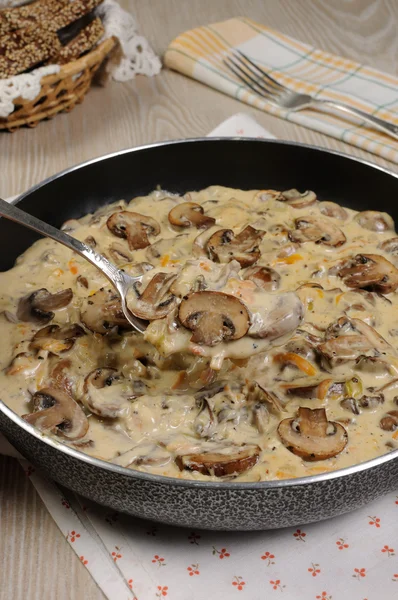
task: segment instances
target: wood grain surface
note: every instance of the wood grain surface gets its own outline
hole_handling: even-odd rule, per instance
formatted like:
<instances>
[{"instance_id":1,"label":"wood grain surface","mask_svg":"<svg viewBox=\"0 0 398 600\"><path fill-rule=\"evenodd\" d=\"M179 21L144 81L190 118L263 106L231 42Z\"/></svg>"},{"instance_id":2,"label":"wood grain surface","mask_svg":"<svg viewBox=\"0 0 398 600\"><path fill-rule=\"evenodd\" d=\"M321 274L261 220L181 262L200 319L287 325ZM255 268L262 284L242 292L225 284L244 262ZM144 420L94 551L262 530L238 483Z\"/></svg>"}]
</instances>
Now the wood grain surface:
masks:
<instances>
[{"instance_id":1,"label":"wood grain surface","mask_svg":"<svg viewBox=\"0 0 398 600\"><path fill-rule=\"evenodd\" d=\"M340 150L370 160L397 172L397 166L324 135L281 120L249 107L176 73L163 70L159 76L149 79L142 77L125 84L110 83L106 88L93 88L84 102L68 114L60 115L32 130L22 129L12 134L0 133L1 184L0 195L4 197L20 193L41 180L67 167L94 157L124 148L161 140L202 136L228 117L240 111L249 113L278 138L303 142ZM394 74L398 74L398 0L121 0L121 4L136 16L142 31L159 54L163 53L171 39L186 29L235 16L244 15L322 49L365 63ZM0 456L0 600L99 600L105 598L60 533L15 459Z\"/></svg>"}]
</instances>

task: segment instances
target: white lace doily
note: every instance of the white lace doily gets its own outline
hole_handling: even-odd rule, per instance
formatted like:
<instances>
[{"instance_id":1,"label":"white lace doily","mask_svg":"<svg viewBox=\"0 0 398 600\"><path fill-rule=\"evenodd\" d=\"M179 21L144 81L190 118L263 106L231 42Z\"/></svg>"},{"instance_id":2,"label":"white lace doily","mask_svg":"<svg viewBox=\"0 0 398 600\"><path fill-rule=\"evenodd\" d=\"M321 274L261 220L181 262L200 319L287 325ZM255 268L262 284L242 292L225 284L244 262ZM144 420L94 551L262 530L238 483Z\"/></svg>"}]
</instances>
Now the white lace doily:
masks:
<instances>
[{"instance_id":1,"label":"white lace doily","mask_svg":"<svg viewBox=\"0 0 398 600\"><path fill-rule=\"evenodd\" d=\"M108 68L110 74L115 81L123 82L132 79L138 74L152 76L160 72L161 66L160 60L153 51L145 37L139 35L137 24L133 16L122 9L116 0L105 0L96 8L96 14L101 17L105 30L104 39L114 36L118 38L124 55L119 64L110 64ZM34 70L30 73L18 75L4 80L0 80L0 117L6 117L13 112L14 108L13 100L19 97L32 101L40 92L42 77L49 74L57 73L60 69L60 65L49 65ZM25 4L26 0L0 0L0 8Z\"/></svg>"}]
</instances>

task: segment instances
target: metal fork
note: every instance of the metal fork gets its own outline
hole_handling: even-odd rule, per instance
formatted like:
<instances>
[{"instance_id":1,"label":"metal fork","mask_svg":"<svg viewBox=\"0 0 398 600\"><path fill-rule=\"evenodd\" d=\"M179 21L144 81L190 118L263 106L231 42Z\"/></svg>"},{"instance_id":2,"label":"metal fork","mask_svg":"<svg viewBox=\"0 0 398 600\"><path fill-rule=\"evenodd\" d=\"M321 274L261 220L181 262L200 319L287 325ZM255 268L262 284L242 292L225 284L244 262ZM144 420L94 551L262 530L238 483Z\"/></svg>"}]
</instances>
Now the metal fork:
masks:
<instances>
[{"instance_id":1,"label":"metal fork","mask_svg":"<svg viewBox=\"0 0 398 600\"><path fill-rule=\"evenodd\" d=\"M271 104L289 111L299 111L306 108L312 108L331 107L356 116L398 140L398 126L341 102L337 102L332 100L324 100L316 99L309 95L295 92L284 86L273 78L263 69L258 66L248 57L238 50L234 52L232 56L226 57L223 61L226 66L234 73L237 78L258 95L264 98Z\"/></svg>"}]
</instances>

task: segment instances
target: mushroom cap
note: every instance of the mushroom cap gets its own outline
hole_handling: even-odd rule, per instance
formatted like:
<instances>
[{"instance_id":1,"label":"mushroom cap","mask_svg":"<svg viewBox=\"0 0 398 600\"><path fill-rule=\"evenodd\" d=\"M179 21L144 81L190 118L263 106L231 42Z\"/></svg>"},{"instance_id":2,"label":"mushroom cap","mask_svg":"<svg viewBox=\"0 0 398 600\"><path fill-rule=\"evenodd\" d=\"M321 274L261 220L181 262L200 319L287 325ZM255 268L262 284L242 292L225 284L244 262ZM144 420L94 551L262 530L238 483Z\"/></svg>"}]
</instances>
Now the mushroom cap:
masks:
<instances>
[{"instance_id":1,"label":"mushroom cap","mask_svg":"<svg viewBox=\"0 0 398 600\"><path fill-rule=\"evenodd\" d=\"M208 346L214 346L223 341L230 341L242 338L248 331L250 324L249 314L244 304L234 296L220 292L210 291L192 292L182 300L179 309L179 319L185 327L193 331L191 342Z\"/></svg>"},{"instance_id":2,"label":"mushroom cap","mask_svg":"<svg viewBox=\"0 0 398 600\"><path fill-rule=\"evenodd\" d=\"M116 237L127 239L130 250L145 248L150 245L148 234L156 236L160 233L161 229L157 221L151 217L134 212L126 211L120 211L112 214L107 221L107 227Z\"/></svg>"},{"instance_id":3,"label":"mushroom cap","mask_svg":"<svg viewBox=\"0 0 398 600\"><path fill-rule=\"evenodd\" d=\"M338 204L330 201L324 201L320 202L318 206L321 213L326 216L337 219L341 220L345 220L348 218L348 214L346 210Z\"/></svg>"},{"instance_id":4,"label":"mushroom cap","mask_svg":"<svg viewBox=\"0 0 398 600\"><path fill-rule=\"evenodd\" d=\"M295 224L296 230L289 232L290 241L302 243L311 241L317 243L321 243L328 246L338 247L346 242L346 237L344 234L338 227L328 220L317 217L309 216L305 216L295 219Z\"/></svg>"},{"instance_id":5,"label":"mushroom cap","mask_svg":"<svg viewBox=\"0 0 398 600\"><path fill-rule=\"evenodd\" d=\"M301 323L304 315L304 307L299 297L293 292L287 292L276 295L269 295L266 302L269 304L269 310L260 318L256 318L257 312L252 318L253 322L249 331L249 335L254 338L265 339L271 341L293 333Z\"/></svg>"},{"instance_id":6,"label":"mushroom cap","mask_svg":"<svg viewBox=\"0 0 398 600\"><path fill-rule=\"evenodd\" d=\"M385 252L394 256L398 256L398 237L394 237L387 240L386 240L380 244L379 248Z\"/></svg>"},{"instance_id":7,"label":"mushroom cap","mask_svg":"<svg viewBox=\"0 0 398 600\"><path fill-rule=\"evenodd\" d=\"M289 190L283 191L277 199L286 203L295 208L301 209L309 206L315 203L317 199L316 194L312 191L308 190L301 193L295 188Z\"/></svg>"},{"instance_id":8,"label":"mushroom cap","mask_svg":"<svg viewBox=\"0 0 398 600\"><path fill-rule=\"evenodd\" d=\"M390 215L384 212L374 211L369 210L360 212L356 216L355 214L354 220L362 227L368 230L378 232L384 232L390 230L394 231L394 222Z\"/></svg>"},{"instance_id":9,"label":"mushroom cap","mask_svg":"<svg viewBox=\"0 0 398 600\"><path fill-rule=\"evenodd\" d=\"M76 339L86 334L83 328L76 324L61 326L54 324L45 327L37 331L30 342L29 348L32 349L48 351L54 354L62 353L71 349Z\"/></svg>"},{"instance_id":10,"label":"mushroom cap","mask_svg":"<svg viewBox=\"0 0 398 600\"><path fill-rule=\"evenodd\" d=\"M108 367L94 369L85 377L83 389L84 393L84 402L93 413L103 418L116 418L121 415L126 406L128 398L132 398L134 395L128 387L128 383L116 369Z\"/></svg>"},{"instance_id":11,"label":"mushroom cap","mask_svg":"<svg viewBox=\"0 0 398 600\"><path fill-rule=\"evenodd\" d=\"M193 202L185 202L180 204L179 204L169 211L168 218L170 223L175 226L182 227L188 227L192 225L199 229L207 229L215 224L215 219L204 215L204 210L202 206Z\"/></svg>"},{"instance_id":12,"label":"mushroom cap","mask_svg":"<svg viewBox=\"0 0 398 600\"><path fill-rule=\"evenodd\" d=\"M256 229L249 225L237 235L230 229L222 229L215 232L208 240L206 246L207 252L209 256L214 262L227 263L233 260L238 261L242 268L251 266L260 258L261 254L258 246L265 234L265 232Z\"/></svg>"},{"instance_id":13,"label":"mushroom cap","mask_svg":"<svg viewBox=\"0 0 398 600\"><path fill-rule=\"evenodd\" d=\"M356 288L365 288L382 293L389 293L395 291L398 287L398 269L389 261L380 255L372 254L357 254L354 258L341 264L338 270L338 275L343 278L344 283L349 287Z\"/></svg>"},{"instance_id":14,"label":"mushroom cap","mask_svg":"<svg viewBox=\"0 0 398 600\"><path fill-rule=\"evenodd\" d=\"M326 416L326 412L324 408L312 409L301 407L298 410L298 417L285 419L281 421L278 427L278 433L282 442L288 450L307 461L313 461L324 460L335 456L341 452L345 447L348 440L348 436L346 431L342 425L336 422L329 422Z\"/></svg>"},{"instance_id":15,"label":"mushroom cap","mask_svg":"<svg viewBox=\"0 0 398 600\"><path fill-rule=\"evenodd\" d=\"M17 312L17 316L19 320L43 324L48 323L54 316L54 311L65 307L69 304L73 297L73 291L69 288L56 293L52 294L45 288L42 288L21 298L18 303Z\"/></svg>"},{"instance_id":16,"label":"mushroom cap","mask_svg":"<svg viewBox=\"0 0 398 600\"><path fill-rule=\"evenodd\" d=\"M147 285L144 291L140 293L140 283L136 283L133 287L136 295L138 299L129 294L127 304L130 311L139 318L150 321L164 318L168 314L175 308L177 299L171 292L170 288L178 275L167 273L157 273L150 281Z\"/></svg>"},{"instance_id":17,"label":"mushroom cap","mask_svg":"<svg viewBox=\"0 0 398 600\"><path fill-rule=\"evenodd\" d=\"M118 293L111 289L102 288L87 299L87 303L85 308L81 313L80 319L86 327L92 331L97 333L104 334L114 327L119 327L124 329L132 327L125 317L121 305L121 301Z\"/></svg>"},{"instance_id":18,"label":"mushroom cap","mask_svg":"<svg viewBox=\"0 0 398 600\"><path fill-rule=\"evenodd\" d=\"M387 412L385 416L380 420L380 427L385 431L395 431L398 427L398 410L393 410L388 412Z\"/></svg>"},{"instance_id":19,"label":"mushroom cap","mask_svg":"<svg viewBox=\"0 0 398 600\"><path fill-rule=\"evenodd\" d=\"M52 432L56 433L60 436L69 440L74 440L82 438L87 432L89 425L87 418L80 406L77 403L68 393L60 389L48 387L40 390L34 394L33 399L34 412L30 414L22 415L23 419L44 432Z\"/></svg>"},{"instance_id":20,"label":"mushroom cap","mask_svg":"<svg viewBox=\"0 0 398 600\"><path fill-rule=\"evenodd\" d=\"M245 280L251 280L260 288L267 291L274 291L279 288L281 276L273 269L269 267L261 266L252 266L245 270L244 275L243 274Z\"/></svg>"},{"instance_id":21,"label":"mushroom cap","mask_svg":"<svg viewBox=\"0 0 398 600\"><path fill-rule=\"evenodd\" d=\"M260 453L260 448L255 445L244 445L240 447L236 447L232 453L226 453L206 452L195 454L181 455L176 457L176 463L180 470L197 471L205 475L220 477L237 475L242 473L253 467L258 461Z\"/></svg>"}]
</instances>

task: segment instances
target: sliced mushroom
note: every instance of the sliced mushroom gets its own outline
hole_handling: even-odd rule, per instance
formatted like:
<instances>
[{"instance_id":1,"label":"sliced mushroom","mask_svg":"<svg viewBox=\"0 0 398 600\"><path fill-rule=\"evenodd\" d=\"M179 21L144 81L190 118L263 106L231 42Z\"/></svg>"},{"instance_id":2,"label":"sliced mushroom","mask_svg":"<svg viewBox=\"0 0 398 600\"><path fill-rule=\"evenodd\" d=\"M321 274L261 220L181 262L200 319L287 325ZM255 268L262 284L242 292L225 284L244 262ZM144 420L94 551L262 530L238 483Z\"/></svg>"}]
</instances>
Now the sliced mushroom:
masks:
<instances>
[{"instance_id":1,"label":"sliced mushroom","mask_svg":"<svg viewBox=\"0 0 398 600\"><path fill-rule=\"evenodd\" d=\"M98 416L105 418L115 418L121 415L125 409L129 398L132 399L135 395L131 393L128 387L128 383L116 369L106 367L93 370L86 377L84 381L84 392L83 401L92 412Z\"/></svg>"},{"instance_id":2,"label":"sliced mushroom","mask_svg":"<svg viewBox=\"0 0 398 600\"><path fill-rule=\"evenodd\" d=\"M296 231L289 231L289 237L291 241L300 243L309 242L321 243L328 246L338 247L346 242L346 238L344 234L339 228L329 221L315 217L310 216L306 216L295 219L295 223Z\"/></svg>"},{"instance_id":3,"label":"sliced mushroom","mask_svg":"<svg viewBox=\"0 0 398 600\"><path fill-rule=\"evenodd\" d=\"M117 265L123 264L128 262L132 262L133 258L132 254L128 250L122 243L115 242L110 246L109 250L109 254L113 262Z\"/></svg>"},{"instance_id":4,"label":"sliced mushroom","mask_svg":"<svg viewBox=\"0 0 398 600\"><path fill-rule=\"evenodd\" d=\"M347 432L341 424L327 420L326 412L324 408L314 409L299 407L297 418L284 419L278 426L278 433L283 443L288 450L307 461L312 461L325 460L335 456L341 452L346 446L348 439Z\"/></svg>"},{"instance_id":5,"label":"sliced mushroom","mask_svg":"<svg viewBox=\"0 0 398 600\"><path fill-rule=\"evenodd\" d=\"M304 386L299 384L285 384L282 386L287 396L290 396L308 399L316 399L323 400L330 397L334 399L344 396L346 386L346 382L337 382L330 379L325 379L325 380L312 384Z\"/></svg>"},{"instance_id":6,"label":"sliced mushroom","mask_svg":"<svg viewBox=\"0 0 398 600\"><path fill-rule=\"evenodd\" d=\"M132 465L136 467L141 466L163 466L170 462L171 458L170 453L161 446L144 441L127 451L112 459L112 463L125 467Z\"/></svg>"},{"instance_id":7,"label":"sliced mushroom","mask_svg":"<svg viewBox=\"0 0 398 600\"><path fill-rule=\"evenodd\" d=\"M358 254L352 259L341 264L337 274L343 278L344 282L348 287L357 288L366 288L376 292L387 293L395 291L398 286L398 269L390 262L382 256L373 254Z\"/></svg>"},{"instance_id":8,"label":"sliced mushroom","mask_svg":"<svg viewBox=\"0 0 398 600\"><path fill-rule=\"evenodd\" d=\"M170 223L175 226L182 227L189 227L193 225L198 229L207 229L215 224L215 219L204 214L204 210L202 206L193 202L185 202L176 206L169 212L168 217Z\"/></svg>"},{"instance_id":9,"label":"sliced mushroom","mask_svg":"<svg viewBox=\"0 0 398 600\"><path fill-rule=\"evenodd\" d=\"M58 325L52 324L54 325L49 325L37 331L31 341L29 347L31 349L48 351L54 354L62 353L71 349L76 339L86 334L85 331L77 324L68 325L61 327Z\"/></svg>"},{"instance_id":10,"label":"sliced mushroom","mask_svg":"<svg viewBox=\"0 0 398 600\"><path fill-rule=\"evenodd\" d=\"M145 248L150 245L148 235L157 236L161 230L160 226L156 220L148 216L133 212L125 211L121 211L113 214L107 219L107 228L116 236L122 238L127 239L130 250Z\"/></svg>"},{"instance_id":11,"label":"sliced mushroom","mask_svg":"<svg viewBox=\"0 0 398 600\"><path fill-rule=\"evenodd\" d=\"M249 335L254 338L267 339L270 341L292 334L300 324L304 315L304 307L298 296L292 292L287 292L276 296L269 296L270 307L263 306L264 314L259 312L252 315L252 324L249 331Z\"/></svg>"},{"instance_id":12,"label":"sliced mushroom","mask_svg":"<svg viewBox=\"0 0 398 600\"><path fill-rule=\"evenodd\" d=\"M175 274L165 273L157 273L150 281L142 293L139 291L141 284L137 283L133 286L138 299L128 298L128 306L133 314L143 319L149 320L162 319L175 308L177 299L170 291L170 287L177 277Z\"/></svg>"},{"instance_id":13,"label":"sliced mushroom","mask_svg":"<svg viewBox=\"0 0 398 600\"><path fill-rule=\"evenodd\" d=\"M361 355L356 359L355 370L356 370L374 375L380 375L390 373L390 361L387 357L381 356L370 357Z\"/></svg>"},{"instance_id":14,"label":"sliced mushroom","mask_svg":"<svg viewBox=\"0 0 398 600\"><path fill-rule=\"evenodd\" d=\"M332 338L323 343L318 346L318 350L328 361L331 367L349 361L353 361L362 355L366 355L369 353L376 354L375 345L364 335L358 334L360 335L342 335L336 338Z\"/></svg>"},{"instance_id":15,"label":"sliced mushroom","mask_svg":"<svg viewBox=\"0 0 398 600\"><path fill-rule=\"evenodd\" d=\"M195 419L193 427L195 431L200 437L205 438L211 436L215 429L216 421L211 407L207 399L203 398L199 403L199 413Z\"/></svg>"},{"instance_id":16,"label":"sliced mushroom","mask_svg":"<svg viewBox=\"0 0 398 600\"><path fill-rule=\"evenodd\" d=\"M398 412L397 410L393 410L388 412L387 412L385 416L381 419L379 424L381 428L385 431L395 431L398 427Z\"/></svg>"},{"instance_id":17,"label":"sliced mushroom","mask_svg":"<svg viewBox=\"0 0 398 600\"><path fill-rule=\"evenodd\" d=\"M180 470L197 471L203 474L217 477L232 476L248 470L254 466L258 461L260 453L260 448L255 445L244 445L240 447L236 447L231 453L219 453L205 452L198 454L181 455L176 457L176 463Z\"/></svg>"},{"instance_id":18,"label":"sliced mushroom","mask_svg":"<svg viewBox=\"0 0 398 600\"><path fill-rule=\"evenodd\" d=\"M268 410L264 403L256 403L253 407L253 423L256 427L259 433L262 434L266 433L268 431L270 422L270 415Z\"/></svg>"},{"instance_id":19,"label":"sliced mushroom","mask_svg":"<svg viewBox=\"0 0 398 600\"><path fill-rule=\"evenodd\" d=\"M253 266L246 269L243 276L245 280L251 280L260 288L267 291L274 291L279 288L281 276L273 269L269 267L261 266Z\"/></svg>"},{"instance_id":20,"label":"sliced mushroom","mask_svg":"<svg viewBox=\"0 0 398 600\"><path fill-rule=\"evenodd\" d=\"M87 304L84 310L81 314L81 320L86 327L97 333L104 334L114 327L119 327L123 329L128 329L131 327L124 315L121 306L120 296L114 290L102 288L87 299Z\"/></svg>"},{"instance_id":21,"label":"sliced mushroom","mask_svg":"<svg viewBox=\"0 0 398 600\"><path fill-rule=\"evenodd\" d=\"M179 308L179 318L182 324L193 332L191 342L208 346L214 346L223 341L230 341L239 339L247 333L250 325L250 317L245 305L236 297L221 292L207 291L191 293L183 299Z\"/></svg>"},{"instance_id":22,"label":"sliced mushroom","mask_svg":"<svg viewBox=\"0 0 398 600\"><path fill-rule=\"evenodd\" d=\"M280 399L276 393L271 390L267 389L264 385L259 383L256 380L254 383L257 387L260 393L259 396L260 400L266 402L271 408L274 413L278 414L286 411Z\"/></svg>"},{"instance_id":23,"label":"sliced mushroom","mask_svg":"<svg viewBox=\"0 0 398 600\"><path fill-rule=\"evenodd\" d=\"M71 301L73 297L73 291L69 288L60 292L52 294L45 288L41 288L28 295L24 296L19 301L17 309L17 316L19 320L43 324L48 323L54 316L54 311L66 307Z\"/></svg>"},{"instance_id":24,"label":"sliced mushroom","mask_svg":"<svg viewBox=\"0 0 398 600\"><path fill-rule=\"evenodd\" d=\"M394 230L394 222L390 215L386 213L377 211L369 211L371 210L359 212L353 219L362 227L368 230L373 231L380 232L384 232L388 230Z\"/></svg>"},{"instance_id":25,"label":"sliced mushroom","mask_svg":"<svg viewBox=\"0 0 398 600\"><path fill-rule=\"evenodd\" d=\"M6 375L23 375L27 378L34 376L38 370L42 367L43 363L42 356L41 358L34 354L29 352L20 352L13 358L9 366L5 370Z\"/></svg>"},{"instance_id":26,"label":"sliced mushroom","mask_svg":"<svg viewBox=\"0 0 398 600\"><path fill-rule=\"evenodd\" d=\"M316 194L312 191L308 190L301 193L296 189L292 189L281 192L281 197L277 199L285 202L291 206L299 209L307 207L315 203L317 199Z\"/></svg>"},{"instance_id":27,"label":"sliced mushroom","mask_svg":"<svg viewBox=\"0 0 398 600\"><path fill-rule=\"evenodd\" d=\"M342 207L336 203L329 201L320 202L318 206L321 213L326 216L337 219L341 220L345 220L348 218L348 214L346 210Z\"/></svg>"},{"instance_id":28,"label":"sliced mushroom","mask_svg":"<svg viewBox=\"0 0 398 600\"><path fill-rule=\"evenodd\" d=\"M365 410L371 412L373 412L378 409L380 405L384 403L384 394L380 394L373 396L369 396L365 395L358 399L352 398L353 397L346 398L339 403L344 408L351 411L352 413L357 415L361 414Z\"/></svg>"},{"instance_id":29,"label":"sliced mushroom","mask_svg":"<svg viewBox=\"0 0 398 600\"><path fill-rule=\"evenodd\" d=\"M24 420L33 425L43 432L51 432L56 433L60 436L69 440L74 440L82 438L87 432L89 425L87 418L81 408L73 398L64 391L56 388L45 388L36 392L32 399L34 409L33 413L21 416Z\"/></svg>"},{"instance_id":30,"label":"sliced mushroom","mask_svg":"<svg viewBox=\"0 0 398 600\"><path fill-rule=\"evenodd\" d=\"M398 237L394 237L387 240L386 240L379 245L379 248L385 252L394 256L398 256Z\"/></svg>"},{"instance_id":31,"label":"sliced mushroom","mask_svg":"<svg viewBox=\"0 0 398 600\"><path fill-rule=\"evenodd\" d=\"M227 263L233 260L238 261L242 268L251 266L260 258L261 254L259 249L259 245L266 232L257 230L249 225L237 235L230 229L223 229L216 232L207 240L206 248L209 256L214 262Z\"/></svg>"}]
</instances>

